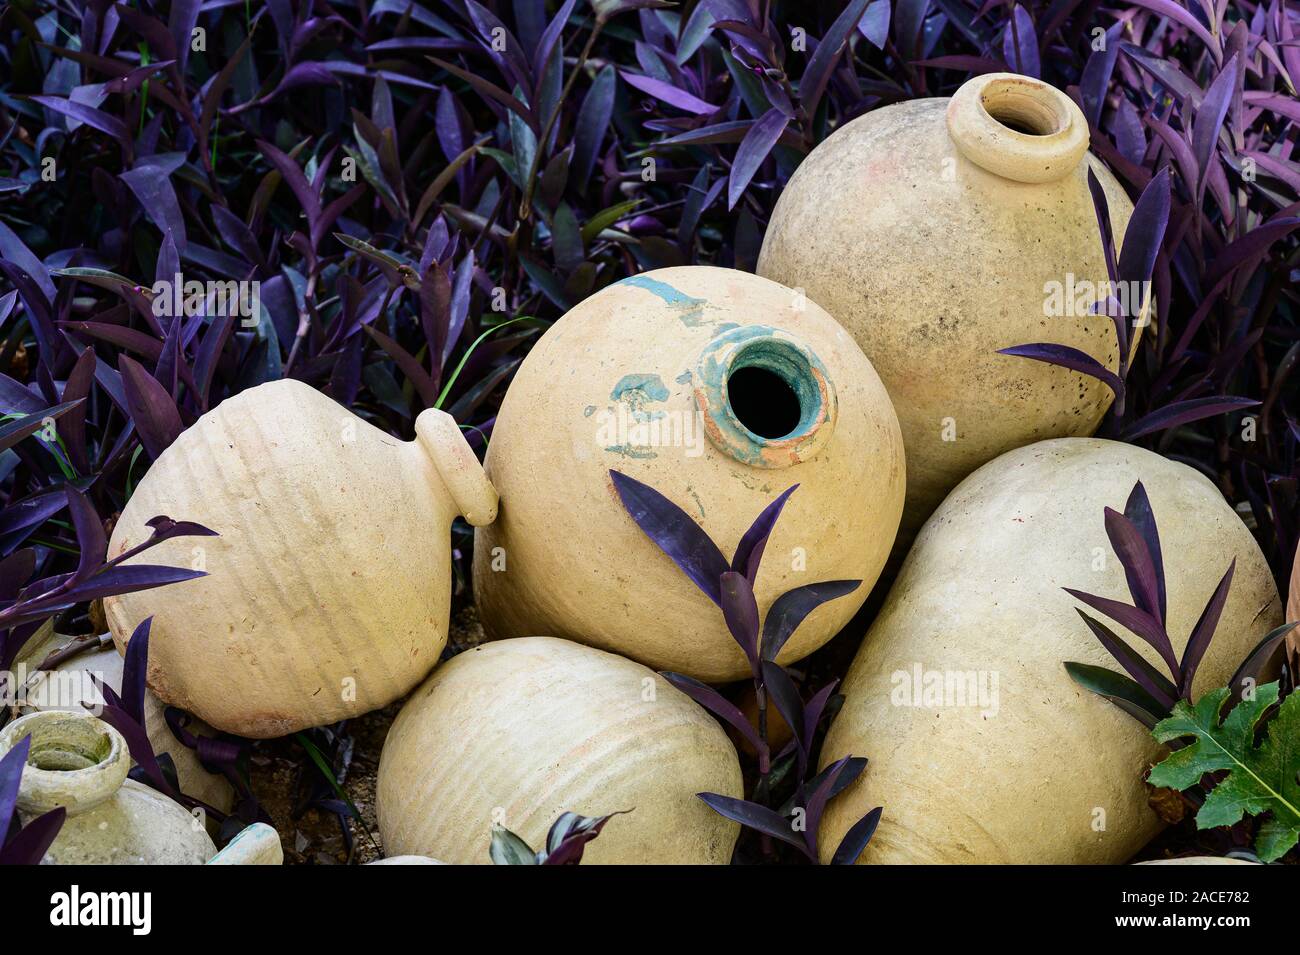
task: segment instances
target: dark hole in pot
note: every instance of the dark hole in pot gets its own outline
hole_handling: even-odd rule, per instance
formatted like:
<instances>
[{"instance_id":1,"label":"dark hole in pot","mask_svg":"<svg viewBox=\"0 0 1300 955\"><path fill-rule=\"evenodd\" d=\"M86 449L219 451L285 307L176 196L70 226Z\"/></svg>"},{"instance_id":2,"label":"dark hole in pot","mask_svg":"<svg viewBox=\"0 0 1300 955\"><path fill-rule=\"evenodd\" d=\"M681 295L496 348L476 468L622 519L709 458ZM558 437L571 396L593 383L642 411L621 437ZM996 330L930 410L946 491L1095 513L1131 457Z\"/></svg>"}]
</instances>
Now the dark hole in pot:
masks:
<instances>
[{"instance_id":1,"label":"dark hole in pot","mask_svg":"<svg viewBox=\"0 0 1300 955\"><path fill-rule=\"evenodd\" d=\"M728 378L727 387L728 401L735 416L748 430L759 437L771 439L781 438L793 432L799 425L802 413L798 397L789 383L777 373L766 368L754 366L745 366L733 371Z\"/></svg>"},{"instance_id":2,"label":"dark hole in pot","mask_svg":"<svg viewBox=\"0 0 1300 955\"><path fill-rule=\"evenodd\" d=\"M1002 125L1014 131L1027 135L1035 136L1044 135L1052 131L1035 128L1027 123L1021 121L1014 117L994 115L994 118Z\"/></svg>"}]
</instances>

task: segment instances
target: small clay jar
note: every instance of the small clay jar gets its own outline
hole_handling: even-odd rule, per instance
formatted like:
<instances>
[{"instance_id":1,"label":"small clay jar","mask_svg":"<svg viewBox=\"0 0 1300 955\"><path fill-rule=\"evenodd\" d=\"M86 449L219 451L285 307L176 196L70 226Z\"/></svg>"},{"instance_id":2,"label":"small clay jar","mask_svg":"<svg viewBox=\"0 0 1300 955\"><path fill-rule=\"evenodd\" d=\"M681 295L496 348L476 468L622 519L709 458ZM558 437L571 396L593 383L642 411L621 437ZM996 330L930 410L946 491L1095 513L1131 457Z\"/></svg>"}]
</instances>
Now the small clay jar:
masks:
<instances>
[{"instance_id":1,"label":"small clay jar","mask_svg":"<svg viewBox=\"0 0 1300 955\"><path fill-rule=\"evenodd\" d=\"M160 699L195 714L218 729L250 737L272 737L353 717L387 704L409 692L436 663L446 642L450 601L450 526L457 514L478 526L494 519L497 495L451 416L429 409L415 420L416 440L405 443L374 427L304 383L286 379L245 390L204 415L163 453L140 482L115 528L108 553L115 557L149 539L148 521L158 515L202 523L220 536L173 538L130 561L203 569L207 577L105 600L105 611L116 642L123 648L139 622L153 615L147 681Z\"/></svg>"},{"instance_id":2,"label":"small clay jar","mask_svg":"<svg viewBox=\"0 0 1300 955\"><path fill-rule=\"evenodd\" d=\"M708 791L739 799L743 791L738 757L726 734L704 709L648 668L612 654L555 638L531 637L486 644L463 652L435 670L403 707L383 746L376 789L377 816L385 850L397 857L426 856L450 864L489 864L492 825L501 824L533 847L543 847L549 827L565 811L592 817L632 810L613 819L583 853L583 864L726 864L730 859L739 828L707 807L695 794Z\"/></svg>"},{"instance_id":3,"label":"small clay jar","mask_svg":"<svg viewBox=\"0 0 1300 955\"><path fill-rule=\"evenodd\" d=\"M51 671L42 671L31 679L28 694L29 709L83 711L85 704L102 705L104 697L93 684L92 676L101 680L115 692L121 694L123 660L116 648L110 645L102 649L84 651L62 662ZM195 751L178 740L166 721L165 706L152 691L146 690L143 704L146 732L156 755L169 755L176 769L177 781L182 792L228 814L234 802L234 789L225 777L208 771L199 760ZM35 668L48 653L60 648L73 638L50 631L46 634L38 634L23 649L16 661ZM217 732L199 720L192 720L185 730L197 736L213 736ZM214 817L209 820L210 830L215 833L218 825Z\"/></svg>"},{"instance_id":4,"label":"small clay jar","mask_svg":"<svg viewBox=\"0 0 1300 955\"><path fill-rule=\"evenodd\" d=\"M126 742L112 726L87 713L48 711L32 713L8 724L0 734L0 756L9 751L25 737L31 735L30 753L20 782L17 809L24 822L58 807L64 807L68 815L46 854L42 864L149 864L190 865L203 864L218 853L202 822L168 797L127 777L131 762Z\"/></svg>"},{"instance_id":5,"label":"small clay jar","mask_svg":"<svg viewBox=\"0 0 1300 955\"><path fill-rule=\"evenodd\" d=\"M714 682L747 676L748 664L716 607L631 519L612 483L612 469L650 486L690 514L729 559L753 520L786 489L797 483L768 542L755 590L762 613L781 592L830 578L863 580L856 592L817 608L784 647L780 662L798 660L833 637L863 602L890 551L899 518L905 477L901 438L892 406L871 364L847 333L817 305L774 282L738 270L678 266L617 281L572 309L547 331L525 359L505 396L484 463L502 498L501 519L475 535L474 588L484 628L494 639L549 633L619 653L657 669L669 669Z\"/></svg>"},{"instance_id":6,"label":"small clay jar","mask_svg":"<svg viewBox=\"0 0 1300 955\"><path fill-rule=\"evenodd\" d=\"M909 488L899 541L905 545L942 499L966 474L1005 451L1050 437L1092 435L1113 399L1109 388L1097 379L1028 359L997 354L1000 348L1049 341L1081 349L1114 371L1119 353L1111 319L1089 313L1088 289L1108 276L1087 173L1091 168L1105 189L1115 241L1122 239L1133 205L1112 175L1089 153L1087 120L1069 97L1038 79L999 72L971 78L952 97L912 100L871 111L837 130L802 162L775 205L758 262L758 274L802 290L847 328L880 374L897 412L906 448Z\"/></svg>"}]
</instances>

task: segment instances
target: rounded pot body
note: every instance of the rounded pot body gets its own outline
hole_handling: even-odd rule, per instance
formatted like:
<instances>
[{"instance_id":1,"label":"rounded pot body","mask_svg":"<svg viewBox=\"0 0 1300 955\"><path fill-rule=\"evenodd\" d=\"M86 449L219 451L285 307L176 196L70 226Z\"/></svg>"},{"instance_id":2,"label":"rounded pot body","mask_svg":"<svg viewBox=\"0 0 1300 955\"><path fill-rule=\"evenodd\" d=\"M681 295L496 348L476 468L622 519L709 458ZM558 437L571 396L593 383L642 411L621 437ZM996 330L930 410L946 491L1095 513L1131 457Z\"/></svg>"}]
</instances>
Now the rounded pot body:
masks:
<instances>
[{"instance_id":1,"label":"rounded pot body","mask_svg":"<svg viewBox=\"0 0 1300 955\"><path fill-rule=\"evenodd\" d=\"M614 489L611 468L649 485L685 510L729 558L755 517L783 491L798 483L774 529L755 588L761 611L792 587L829 579L862 579L857 592L816 609L784 648L780 662L798 660L831 638L862 604L889 552L900 515L905 479L901 437L891 404L873 368L849 335L817 305L775 283L744 272L708 267L678 267L637 275L607 287L575 307L546 332L522 364L502 403L485 464L502 497L501 520L475 536L474 588L485 630L493 638L549 633L613 651L648 665L714 681L745 677L750 669L717 608L635 524Z\"/></svg>"},{"instance_id":2,"label":"rounded pot body","mask_svg":"<svg viewBox=\"0 0 1300 955\"><path fill-rule=\"evenodd\" d=\"M1021 357L997 354L999 348L1050 341L1082 350L1114 371L1119 352L1111 319L1089 313L1099 283L1108 276L1087 175L1092 169L1106 192L1114 236L1121 239L1133 206L1111 174L1087 152L1087 122L1067 96L1038 80L1011 74L990 74L969 80L953 98L920 99L873 110L838 129L802 162L776 204L759 258L758 274L804 291L848 329L881 376L898 413L907 455L907 503L898 542L905 545L946 494L969 472L1007 450L1050 437L1092 435L1112 400L1111 390L1097 379Z\"/></svg>"},{"instance_id":3,"label":"rounded pot body","mask_svg":"<svg viewBox=\"0 0 1300 955\"><path fill-rule=\"evenodd\" d=\"M165 795L126 777L131 763L125 740L111 726L88 714L46 710L21 717L0 732L0 754L7 752L29 734L32 738L31 750L21 778L17 806L25 822L59 806L68 813L42 864L90 865L105 864L131 865L138 864L198 865L213 857L217 851L201 821Z\"/></svg>"},{"instance_id":4,"label":"rounded pot body","mask_svg":"<svg viewBox=\"0 0 1300 955\"><path fill-rule=\"evenodd\" d=\"M1104 508L1122 511L1136 482L1144 483L1159 530L1167 584L1167 628L1178 658L1204 607L1234 558L1235 576L1215 636L1196 674L1194 695L1224 684L1240 661L1279 620L1280 602L1269 568L1249 531L1215 487L1196 471L1141 448L1116 442L1081 438L1046 441L1007 453L975 472L954 490L924 527L844 679L845 704L827 733L822 764L851 753L871 759L863 779L829 805L821 827L821 853L827 859L853 822L878 804L885 812L863 861L917 863L1120 864L1131 858L1161 827L1147 800L1144 772L1163 752L1145 726L1110 702L1074 684L1063 665L1070 660L1123 672L1075 611L1085 607L1062 587L1130 603L1124 572L1104 529ZM1103 621L1165 674L1169 670L1144 641L1107 620Z\"/></svg>"},{"instance_id":5,"label":"rounded pot body","mask_svg":"<svg viewBox=\"0 0 1300 955\"><path fill-rule=\"evenodd\" d=\"M28 694L29 709L82 712L86 705L102 706L105 700L92 680L98 678L120 695L123 671L123 658L113 646L99 650L84 651L59 664L53 671L45 671L33 676ZM234 801L234 790L227 778L204 769L195 751L178 740L166 721L165 706L152 691L146 689L144 700L145 730L156 755L166 754L172 759L182 793L200 800L223 813L229 813ZM50 652L59 648L72 638L51 632L47 639L33 638L18 657L18 661L34 667ZM197 736L216 736L216 731L196 718L184 730ZM209 822L215 832L216 823L214 818Z\"/></svg>"},{"instance_id":6,"label":"rounded pot body","mask_svg":"<svg viewBox=\"0 0 1300 955\"><path fill-rule=\"evenodd\" d=\"M695 794L707 791L740 798L742 781L737 755L722 729L702 708L647 668L612 654L554 638L529 637L486 644L464 652L437 669L405 705L386 739L378 775L377 812L385 849L394 856L425 855L450 864L488 863L491 827L499 823L539 849L552 823L566 810L592 817L631 809L611 821L585 851L583 864L726 864L730 858L739 827L710 810Z\"/></svg>"},{"instance_id":7,"label":"rounded pot body","mask_svg":"<svg viewBox=\"0 0 1300 955\"><path fill-rule=\"evenodd\" d=\"M216 728L251 737L273 737L359 715L407 694L435 664L446 642L450 597L450 523L461 512L474 524L493 519L496 497L454 422L440 411L425 411L417 421L417 441L403 442L374 427L300 381L283 380L248 389L204 415L159 457L133 494L113 533L109 556L118 556L151 536L148 521L158 515L202 523L220 536L172 538L129 562L201 568L208 576L165 587L106 599L105 610L116 641L123 647L138 623L152 614L148 683L163 701L193 712Z\"/></svg>"}]
</instances>

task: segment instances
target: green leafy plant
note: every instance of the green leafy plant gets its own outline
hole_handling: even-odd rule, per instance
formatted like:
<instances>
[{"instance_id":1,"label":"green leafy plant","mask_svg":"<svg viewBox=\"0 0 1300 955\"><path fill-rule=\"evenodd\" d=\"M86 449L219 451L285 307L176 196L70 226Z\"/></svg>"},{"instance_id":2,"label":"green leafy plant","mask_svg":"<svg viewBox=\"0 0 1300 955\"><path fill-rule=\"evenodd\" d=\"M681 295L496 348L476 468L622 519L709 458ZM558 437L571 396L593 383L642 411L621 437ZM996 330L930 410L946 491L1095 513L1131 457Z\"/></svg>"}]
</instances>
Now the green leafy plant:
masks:
<instances>
[{"instance_id":1,"label":"green leafy plant","mask_svg":"<svg viewBox=\"0 0 1300 955\"><path fill-rule=\"evenodd\" d=\"M1199 785L1207 774L1227 773L1216 779L1195 817L1199 830L1237 824L1245 815L1269 814L1256 831L1255 848L1261 861L1268 862L1282 858L1300 839L1300 695L1293 693L1279 706L1270 721L1265 719L1279 699L1279 684L1275 682L1258 687L1254 693L1242 699L1220 720L1230 690L1225 687L1208 692L1194 705L1179 700L1170 716L1152 730L1157 741L1172 745L1189 737L1193 739L1152 768L1147 779L1154 785L1182 791ZM1255 744L1262 723L1266 724L1261 740Z\"/></svg>"},{"instance_id":2,"label":"green leafy plant","mask_svg":"<svg viewBox=\"0 0 1300 955\"><path fill-rule=\"evenodd\" d=\"M631 809L598 817L585 817L573 812L564 812L555 821L548 832L544 851L535 851L519 836L502 826L493 825L489 855L495 865L575 865L580 863L586 844L595 839L610 819Z\"/></svg>"}]
</instances>

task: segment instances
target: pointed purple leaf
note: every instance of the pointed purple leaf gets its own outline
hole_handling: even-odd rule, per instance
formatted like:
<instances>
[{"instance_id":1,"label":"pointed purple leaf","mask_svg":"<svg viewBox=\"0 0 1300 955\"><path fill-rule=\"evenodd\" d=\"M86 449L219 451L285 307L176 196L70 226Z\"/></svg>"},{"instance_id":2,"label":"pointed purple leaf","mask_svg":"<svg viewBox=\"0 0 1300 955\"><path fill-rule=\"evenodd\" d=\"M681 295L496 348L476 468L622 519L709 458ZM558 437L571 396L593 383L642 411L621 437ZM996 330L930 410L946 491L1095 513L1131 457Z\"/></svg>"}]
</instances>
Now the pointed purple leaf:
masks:
<instances>
[{"instance_id":1,"label":"pointed purple leaf","mask_svg":"<svg viewBox=\"0 0 1300 955\"><path fill-rule=\"evenodd\" d=\"M1204 609L1190 635L1182 656L1179 689L1183 697L1190 700L1194 677L1217 628L1227 599L1235 569L1236 559L1234 558Z\"/></svg>"},{"instance_id":2,"label":"pointed purple leaf","mask_svg":"<svg viewBox=\"0 0 1300 955\"><path fill-rule=\"evenodd\" d=\"M720 579L729 569L725 558L707 534L680 508L654 489L617 471L611 470L610 475L621 501L634 521L653 542L718 606L722 606Z\"/></svg>"},{"instance_id":3,"label":"pointed purple leaf","mask_svg":"<svg viewBox=\"0 0 1300 955\"><path fill-rule=\"evenodd\" d=\"M743 536L736 550L731 563L731 570L744 574L752 585L755 581L767 541L788 498L799 485L795 483L764 509Z\"/></svg>"},{"instance_id":4,"label":"pointed purple leaf","mask_svg":"<svg viewBox=\"0 0 1300 955\"><path fill-rule=\"evenodd\" d=\"M765 660L775 660L791 636L809 614L823 603L845 596L855 591L862 582L858 580L837 580L820 582L795 588L779 596L769 608L764 624L761 648L761 658Z\"/></svg>"}]
</instances>

